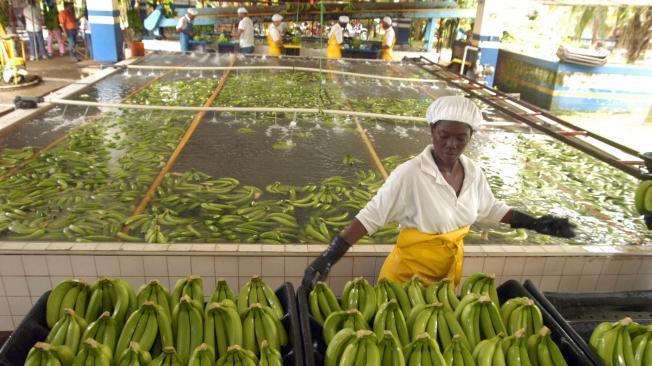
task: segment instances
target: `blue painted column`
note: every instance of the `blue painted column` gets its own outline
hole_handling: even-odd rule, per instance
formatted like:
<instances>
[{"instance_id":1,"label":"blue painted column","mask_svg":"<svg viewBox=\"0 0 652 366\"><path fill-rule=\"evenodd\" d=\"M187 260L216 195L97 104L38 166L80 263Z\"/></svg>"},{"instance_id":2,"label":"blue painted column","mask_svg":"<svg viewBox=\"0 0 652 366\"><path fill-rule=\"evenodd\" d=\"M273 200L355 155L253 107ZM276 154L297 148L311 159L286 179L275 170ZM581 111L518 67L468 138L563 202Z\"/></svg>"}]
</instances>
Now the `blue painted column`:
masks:
<instances>
[{"instance_id":1,"label":"blue painted column","mask_svg":"<svg viewBox=\"0 0 652 366\"><path fill-rule=\"evenodd\" d=\"M484 65L489 64L495 68L497 64L498 54L503 29L499 17L501 10L501 0L478 0L477 12L473 32L472 44L480 49L481 55L480 60L480 64ZM493 86L494 80L494 74L486 78L488 86Z\"/></svg>"},{"instance_id":2,"label":"blue painted column","mask_svg":"<svg viewBox=\"0 0 652 366\"><path fill-rule=\"evenodd\" d=\"M92 41L93 45L93 60L100 61L116 62L124 58L123 51L123 44L122 31L120 27L119 16L119 4L118 0L95 0L87 2Z\"/></svg>"},{"instance_id":3,"label":"blue painted column","mask_svg":"<svg viewBox=\"0 0 652 366\"><path fill-rule=\"evenodd\" d=\"M425 35L426 43L426 49L425 47L426 52L428 52L432 50L434 46L435 36L437 25L437 18L431 18L428 23L426 29Z\"/></svg>"}]
</instances>

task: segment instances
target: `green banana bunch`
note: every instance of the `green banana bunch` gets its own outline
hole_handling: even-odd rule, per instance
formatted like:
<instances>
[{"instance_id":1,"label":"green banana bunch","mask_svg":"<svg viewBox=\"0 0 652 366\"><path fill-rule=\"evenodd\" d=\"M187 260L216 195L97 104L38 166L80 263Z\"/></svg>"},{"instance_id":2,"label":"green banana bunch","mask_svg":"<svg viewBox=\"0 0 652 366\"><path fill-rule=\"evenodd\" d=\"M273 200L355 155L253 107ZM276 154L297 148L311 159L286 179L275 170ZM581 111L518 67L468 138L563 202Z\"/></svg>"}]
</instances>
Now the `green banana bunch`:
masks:
<instances>
[{"instance_id":1,"label":"green banana bunch","mask_svg":"<svg viewBox=\"0 0 652 366\"><path fill-rule=\"evenodd\" d=\"M115 366L147 366L151 362L152 358L149 352L141 349L139 343L135 342L130 342L129 347L122 352L117 359Z\"/></svg>"},{"instance_id":2,"label":"green banana bunch","mask_svg":"<svg viewBox=\"0 0 652 366\"><path fill-rule=\"evenodd\" d=\"M283 358L279 350L269 346L269 344L266 340L262 340L260 347L260 355L259 366L283 366Z\"/></svg>"},{"instance_id":3,"label":"green banana bunch","mask_svg":"<svg viewBox=\"0 0 652 366\"><path fill-rule=\"evenodd\" d=\"M51 329L59 319L63 317L64 309L69 308L84 316L89 299L90 287L85 281L71 279L60 282L51 292L48 298L46 308L46 319L48 326Z\"/></svg>"},{"instance_id":4,"label":"green banana bunch","mask_svg":"<svg viewBox=\"0 0 652 366\"><path fill-rule=\"evenodd\" d=\"M171 296L168 291L168 289L164 286L157 280L152 280L146 284L142 285L139 290L137 296L137 307L139 308L146 302L151 302L161 306L163 310L167 312L169 317L171 318Z\"/></svg>"},{"instance_id":5,"label":"green banana bunch","mask_svg":"<svg viewBox=\"0 0 652 366\"><path fill-rule=\"evenodd\" d=\"M364 319L361 312L356 309L351 309L349 310L337 311L330 314L326 319L323 326L323 333L326 344L329 344L340 330L347 328L351 329L355 331L362 330L369 330L368 322Z\"/></svg>"},{"instance_id":6,"label":"green banana bunch","mask_svg":"<svg viewBox=\"0 0 652 366\"><path fill-rule=\"evenodd\" d=\"M440 303L433 304L424 304L415 306L410 313L407 319L407 324L411 336L411 340L415 340L418 335L426 331L434 340L438 340L442 348L446 347L451 343L453 336L458 335L469 350L471 346L465 332L457 319L454 312L450 310Z\"/></svg>"},{"instance_id":7,"label":"green banana bunch","mask_svg":"<svg viewBox=\"0 0 652 366\"><path fill-rule=\"evenodd\" d=\"M403 285L406 292L410 301L412 307L419 305L425 304L426 302L424 295L425 289L421 283L420 279L418 275L414 275L410 280Z\"/></svg>"},{"instance_id":8,"label":"green banana bunch","mask_svg":"<svg viewBox=\"0 0 652 366\"><path fill-rule=\"evenodd\" d=\"M425 299L427 303L433 303L438 302L443 304L448 310L454 311L457 307L459 303L459 300L455 294L454 287L449 278L445 278L439 281L431 283L425 290Z\"/></svg>"},{"instance_id":9,"label":"green banana bunch","mask_svg":"<svg viewBox=\"0 0 652 366\"><path fill-rule=\"evenodd\" d=\"M54 346L50 344L42 342L37 342L30 350L26 358L24 365L31 366L38 366L42 365L53 366L71 366L74 359L74 355L70 348L64 345Z\"/></svg>"},{"instance_id":10,"label":"green banana bunch","mask_svg":"<svg viewBox=\"0 0 652 366\"><path fill-rule=\"evenodd\" d=\"M280 351L281 346L287 345L288 340L287 333L281 322L276 316L271 308L258 303L251 305L242 315L242 329L243 339L242 346L246 349L251 351L258 355L260 354L260 345L263 340L267 340L269 346Z\"/></svg>"},{"instance_id":11,"label":"green banana bunch","mask_svg":"<svg viewBox=\"0 0 652 366\"><path fill-rule=\"evenodd\" d=\"M354 340L356 335L356 331L350 328L343 328L336 333L328 344L325 356L324 366L336 366L340 365L340 360L343 353L348 344Z\"/></svg>"},{"instance_id":12,"label":"green banana bunch","mask_svg":"<svg viewBox=\"0 0 652 366\"><path fill-rule=\"evenodd\" d=\"M340 358L339 365L346 366L363 365L380 366L381 364L380 352L377 343L377 338L373 331L366 330L358 330L354 335L352 340L345 347Z\"/></svg>"},{"instance_id":13,"label":"green banana bunch","mask_svg":"<svg viewBox=\"0 0 652 366\"><path fill-rule=\"evenodd\" d=\"M171 296L170 310L175 308L180 301L181 297L185 295L189 296L196 304L198 308L203 308L204 304L203 285L203 279L199 276L191 275L177 280Z\"/></svg>"},{"instance_id":14,"label":"green banana bunch","mask_svg":"<svg viewBox=\"0 0 652 366\"><path fill-rule=\"evenodd\" d=\"M461 335L455 334L452 338L450 343L444 348L443 357L445 361L448 366L458 365L463 366L476 366L475 361L470 350L468 349L467 342L464 341Z\"/></svg>"},{"instance_id":15,"label":"green banana bunch","mask_svg":"<svg viewBox=\"0 0 652 366\"><path fill-rule=\"evenodd\" d=\"M447 366L437 343L428 333L422 333L417 336L415 340L403 349L404 358L405 358L407 366L431 365L436 366Z\"/></svg>"},{"instance_id":16,"label":"green banana bunch","mask_svg":"<svg viewBox=\"0 0 652 366\"><path fill-rule=\"evenodd\" d=\"M372 319L376 311L376 297L374 289L365 278L359 277L347 282L343 289L341 303L343 309L356 309L360 311L365 321L368 322Z\"/></svg>"},{"instance_id":17,"label":"green banana bunch","mask_svg":"<svg viewBox=\"0 0 652 366\"><path fill-rule=\"evenodd\" d=\"M538 332L527 339L527 348L530 362L532 366L568 366L558 346L551 338L551 332L549 328L543 326ZM601 357L609 352L612 357L610 362L605 362L605 365L616 365L614 357L623 357L622 360L625 360L623 342L623 338L629 339L629 334L624 330L626 337L620 338L620 330L626 328L617 327L615 333L609 335L608 339L604 339L613 345L619 344L617 351L615 346L611 348L611 351L602 352ZM633 354L631 358L633 361ZM616 338L620 339L619 342ZM603 360L607 360L605 357Z\"/></svg>"},{"instance_id":18,"label":"green banana bunch","mask_svg":"<svg viewBox=\"0 0 652 366\"><path fill-rule=\"evenodd\" d=\"M194 349L188 363L188 366L214 366L215 362L215 354L214 349L207 344L206 343L202 343Z\"/></svg>"},{"instance_id":19,"label":"green banana bunch","mask_svg":"<svg viewBox=\"0 0 652 366\"><path fill-rule=\"evenodd\" d=\"M218 303L226 299L236 302L236 298L233 292L224 278L220 278L217 282L214 290L210 297L208 303Z\"/></svg>"},{"instance_id":20,"label":"green banana bunch","mask_svg":"<svg viewBox=\"0 0 652 366\"><path fill-rule=\"evenodd\" d=\"M634 337L632 341L632 346L635 353L634 354L635 366L642 366L652 364L652 326L647 326L645 332L642 333Z\"/></svg>"},{"instance_id":21,"label":"green banana bunch","mask_svg":"<svg viewBox=\"0 0 652 366\"><path fill-rule=\"evenodd\" d=\"M494 337L500 333L507 334L506 329L501 317L499 310L489 296L471 293L462 298L458 307L455 311L455 316L458 320L469 342L469 349L476 346L480 341Z\"/></svg>"},{"instance_id":22,"label":"green banana bunch","mask_svg":"<svg viewBox=\"0 0 652 366\"><path fill-rule=\"evenodd\" d=\"M524 329L519 329L511 336L503 338L500 345L506 358L506 362L507 366L530 366L531 364L527 348L527 337Z\"/></svg>"},{"instance_id":23,"label":"green banana bunch","mask_svg":"<svg viewBox=\"0 0 652 366\"><path fill-rule=\"evenodd\" d=\"M513 335L518 329L524 329L527 337L531 336L543 326L543 320L541 311L535 303L530 299L526 297L521 297L517 298L512 298L505 302L501 308L501 318L506 326L508 334Z\"/></svg>"},{"instance_id":24,"label":"green banana bunch","mask_svg":"<svg viewBox=\"0 0 652 366\"><path fill-rule=\"evenodd\" d=\"M187 295L183 295L178 303L175 307L172 314L172 329L175 336L177 354L182 363L187 364L193 350L203 342L203 333L204 329L202 308L197 306L196 302Z\"/></svg>"},{"instance_id":25,"label":"green banana bunch","mask_svg":"<svg viewBox=\"0 0 652 366\"><path fill-rule=\"evenodd\" d=\"M111 366L113 363L113 356L110 350L105 346L91 338L90 338L83 341L81 349L74 359L72 366L83 366L87 364L101 366Z\"/></svg>"},{"instance_id":26,"label":"green banana bunch","mask_svg":"<svg viewBox=\"0 0 652 366\"><path fill-rule=\"evenodd\" d=\"M131 285L121 279L102 278L95 283L91 288L90 298L86 309L85 316L86 321L90 323L98 319L103 312L110 311L119 327L123 325L127 317L137 305L137 301L135 293Z\"/></svg>"},{"instance_id":27,"label":"green banana bunch","mask_svg":"<svg viewBox=\"0 0 652 366\"><path fill-rule=\"evenodd\" d=\"M86 321L80 316L76 314L74 310L70 309L64 309L64 315L53 327L47 337L45 342L55 346L64 345L71 349L73 354L77 354L81 340L83 330L87 327Z\"/></svg>"},{"instance_id":28,"label":"green banana bunch","mask_svg":"<svg viewBox=\"0 0 652 366\"><path fill-rule=\"evenodd\" d=\"M460 297L462 298L468 294L471 293L488 295L497 307L500 307L500 303L498 297L495 285L495 275L491 274L479 273L475 273L470 276L464 283L461 290Z\"/></svg>"},{"instance_id":29,"label":"green banana bunch","mask_svg":"<svg viewBox=\"0 0 652 366\"><path fill-rule=\"evenodd\" d=\"M130 315L123 328L117 343L115 351L115 355L121 355L132 341L138 342L142 350L154 353L152 348L159 339L162 347L172 347L174 343L171 321L166 311L159 305L152 302L146 301L141 307Z\"/></svg>"},{"instance_id":30,"label":"green banana bunch","mask_svg":"<svg viewBox=\"0 0 652 366\"><path fill-rule=\"evenodd\" d=\"M405 346L410 343L410 335L406 320L396 300L393 299L381 306L375 316L373 324L373 330L378 339L382 339L385 332L388 331L398 340L401 347Z\"/></svg>"},{"instance_id":31,"label":"green banana bunch","mask_svg":"<svg viewBox=\"0 0 652 366\"><path fill-rule=\"evenodd\" d=\"M118 331L116 321L107 310L106 312L102 313L98 319L87 326L82 335L82 341L91 338L108 347L113 353L117 339L117 333Z\"/></svg>"},{"instance_id":32,"label":"green banana bunch","mask_svg":"<svg viewBox=\"0 0 652 366\"><path fill-rule=\"evenodd\" d=\"M226 354L219 358L215 366L258 366L259 361L255 354L251 351L241 347L240 345L234 345L229 347Z\"/></svg>"},{"instance_id":33,"label":"green banana bunch","mask_svg":"<svg viewBox=\"0 0 652 366\"><path fill-rule=\"evenodd\" d=\"M410 312L412 305L405 291L401 285L393 281L386 278L382 278L377 283L375 288L376 294L376 304L377 308L392 299L396 300L399 304L404 315L407 316Z\"/></svg>"},{"instance_id":34,"label":"green banana bunch","mask_svg":"<svg viewBox=\"0 0 652 366\"><path fill-rule=\"evenodd\" d=\"M405 366L406 363L403 354L402 348L397 339L391 332L392 331L385 330L382 337L379 339L378 346L380 355L381 365L388 365Z\"/></svg>"},{"instance_id":35,"label":"green banana bunch","mask_svg":"<svg viewBox=\"0 0 652 366\"><path fill-rule=\"evenodd\" d=\"M174 347L167 346L162 348L162 353L156 357L152 359L148 366L181 366L186 365L181 362Z\"/></svg>"},{"instance_id":36,"label":"green banana bunch","mask_svg":"<svg viewBox=\"0 0 652 366\"><path fill-rule=\"evenodd\" d=\"M310 292L309 297L310 311L312 315L322 326L327 316L336 311L341 311L342 309L337 299L332 291L325 282L320 281L315 284L314 289Z\"/></svg>"},{"instance_id":37,"label":"green banana bunch","mask_svg":"<svg viewBox=\"0 0 652 366\"><path fill-rule=\"evenodd\" d=\"M506 356L501 343L504 337L505 337L503 332L493 337L482 340L476 345L472 353L473 358L477 366L500 366L506 364Z\"/></svg>"},{"instance_id":38,"label":"green banana bunch","mask_svg":"<svg viewBox=\"0 0 652 366\"><path fill-rule=\"evenodd\" d=\"M246 283L240 291L237 301L238 310L241 315L254 304L259 303L267 307L271 308L277 319L282 319L285 313L280 301L273 290L264 282L260 276L253 276L250 281Z\"/></svg>"},{"instance_id":39,"label":"green banana bunch","mask_svg":"<svg viewBox=\"0 0 652 366\"><path fill-rule=\"evenodd\" d=\"M645 354L645 350L641 351L635 347L632 338L632 332L636 340L640 342L640 337L645 328L642 328L630 318L625 318L613 323L605 322L598 325L594 330L590 338L589 343L591 347L601 359L606 366L617 365L637 365L635 353L641 353L639 359L643 361ZM644 348L640 343L636 343L636 346L640 346ZM647 365L645 362L640 365Z\"/></svg>"},{"instance_id":40,"label":"green banana bunch","mask_svg":"<svg viewBox=\"0 0 652 366\"><path fill-rule=\"evenodd\" d=\"M652 190L649 189L652 187L652 180L645 180L640 183L637 187L635 194L635 207L637 212L642 215L647 212L652 212Z\"/></svg>"},{"instance_id":41,"label":"green banana bunch","mask_svg":"<svg viewBox=\"0 0 652 366\"><path fill-rule=\"evenodd\" d=\"M227 352L228 347L237 344L242 344L243 340L242 327L242 323L235 304L232 300L225 299L218 303L214 302L207 304L205 312L204 331L204 342L217 352L217 357L224 356Z\"/></svg>"}]
</instances>

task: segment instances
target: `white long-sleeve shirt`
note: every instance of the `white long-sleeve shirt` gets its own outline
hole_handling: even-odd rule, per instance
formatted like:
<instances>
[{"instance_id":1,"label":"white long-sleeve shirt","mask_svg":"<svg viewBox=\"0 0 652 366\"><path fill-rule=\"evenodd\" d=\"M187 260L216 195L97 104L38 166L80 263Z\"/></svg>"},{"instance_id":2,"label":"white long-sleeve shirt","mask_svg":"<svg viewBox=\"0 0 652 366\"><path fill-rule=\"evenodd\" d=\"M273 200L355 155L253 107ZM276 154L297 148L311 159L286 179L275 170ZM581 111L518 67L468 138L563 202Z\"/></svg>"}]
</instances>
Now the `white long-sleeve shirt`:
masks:
<instances>
[{"instance_id":1,"label":"white long-sleeve shirt","mask_svg":"<svg viewBox=\"0 0 652 366\"><path fill-rule=\"evenodd\" d=\"M394 40L395 36L395 32L393 28L394 27L390 27L385 31L386 33L385 44L382 46L386 46L391 48L393 45Z\"/></svg>"},{"instance_id":2,"label":"white long-sleeve shirt","mask_svg":"<svg viewBox=\"0 0 652 366\"><path fill-rule=\"evenodd\" d=\"M254 46L254 27L253 22L250 17L245 17L238 23L238 29L242 32L239 37L240 39L239 45L242 48Z\"/></svg>"},{"instance_id":3,"label":"white long-sleeve shirt","mask_svg":"<svg viewBox=\"0 0 652 366\"><path fill-rule=\"evenodd\" d=\"M495 198L481 169L470 159L463 155L459 158L465 173L463 184L459 196L441 174L432 155L433 146L429 145L422 153L397 167L377 193L356 216L370 235L388 223L398 221L401 228L415 228L422 232L432 234L441 234L453 231L478 221L488 223L499 223L511 207Z\"/></svg>"},{"instance_id":4,"label":"white long-sleeve shirt","mask_svg":"<svg viewBox=\"0 0 652 366\"><path fill-rule=\"evenodd\" d=\"M341 24L337 23L331 27L328 38L330 39L330 38L334 33L337 44L342 44L343 40L343 28L339 25Z\"/></svg>"},{"instance_id":5,"label":"white long-sleeve shirt","mask_svg":"<svg viewBox=\"0 0 652 366\"><path fill-rule=\"evenodd\" d=\"M26 31L31 32L38 32L42 30L43 23L43 19L42 17L40 8L27 4L23 10L23 15L25 19L25 27Z\"/></svg>"}]
</instances>

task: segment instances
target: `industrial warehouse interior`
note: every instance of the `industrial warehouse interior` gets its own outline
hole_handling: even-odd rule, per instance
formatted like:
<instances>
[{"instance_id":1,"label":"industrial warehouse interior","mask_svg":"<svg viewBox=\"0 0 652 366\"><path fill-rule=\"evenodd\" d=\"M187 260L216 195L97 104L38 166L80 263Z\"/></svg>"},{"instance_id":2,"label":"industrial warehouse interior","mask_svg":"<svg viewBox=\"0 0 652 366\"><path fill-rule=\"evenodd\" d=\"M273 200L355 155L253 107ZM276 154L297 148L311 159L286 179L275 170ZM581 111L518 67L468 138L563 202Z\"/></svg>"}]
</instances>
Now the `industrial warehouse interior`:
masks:
<instances>
[{"instance_id":1,"label":"industrial warehouse interior","mask_svg":"<svg viewBox=\"0 0 652 366\"><path fill-rule=\"evenodd\" d=\"M456 0L420 1L0 0L0 366L359 366L652 366L652 0Z\"/></svg>"}]
</instances>

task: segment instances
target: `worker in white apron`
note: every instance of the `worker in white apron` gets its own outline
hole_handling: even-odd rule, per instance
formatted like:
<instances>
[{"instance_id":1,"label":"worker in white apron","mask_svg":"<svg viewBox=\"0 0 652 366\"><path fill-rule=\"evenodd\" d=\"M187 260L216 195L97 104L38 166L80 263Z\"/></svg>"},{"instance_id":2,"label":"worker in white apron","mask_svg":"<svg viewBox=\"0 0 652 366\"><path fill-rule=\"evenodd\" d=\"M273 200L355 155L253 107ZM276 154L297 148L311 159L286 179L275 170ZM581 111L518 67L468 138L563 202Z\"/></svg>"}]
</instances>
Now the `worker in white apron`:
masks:
<instances>
[{"instance_id":1,"label":"worker in white apron","mask_svg":"<svg viewBox=\"0 0 652 366\"><path fill-rule=\"evenodd\" d=\"M392 26L392 18L385 16L381 22L381 26L385 32L382 39L381 48L381 59L388 61L393 61L393 48L395 44L395 34L394 30Z\"/></svg>"},{"instance_id":2,"label":"worker in white apron","mask_svg":"<svg viewBox=\"0 0 652 366\"><path fill-rule=\"evenodd\" d=\"M478 107L469 99L459 96L445 96L437 99L428 109L426 117L430 125L432 144L426 147L422 153L397 167L377 193L356 216L348 227L339 235L335 237L327 249L306 268L302 284L310 289L316 282L325 280L331 267L344 255L349 248L365 235L372 235L379 229L391 222L399 222L400 231L396 244L382 266L379 278L387 278L403 284L416 274L426 284L449 277L456 285L461 279L464 248L463 239L468 232L470 225L476 222L510 224L512 228L526 228L544 234L567 238L574 237L573 225L567 219L547 215L537 218L513 209L503 202L496 199L481 168L462 153L482 123L482 115Z\"/></svg>"},{"instance_id":3,"label":"worker in white apron","mask_svg":"<svg viewBox=\"0 0 652 366\"><path fill-rule=\"evenodd\" d=\"M340 16L337 24L333 25L331 29L328 37L327 56L329 58L341 58L342 56L341 48L343 41L343 31L346 27L349 21L348 16Z\"/></svg>"}]
</instances>

